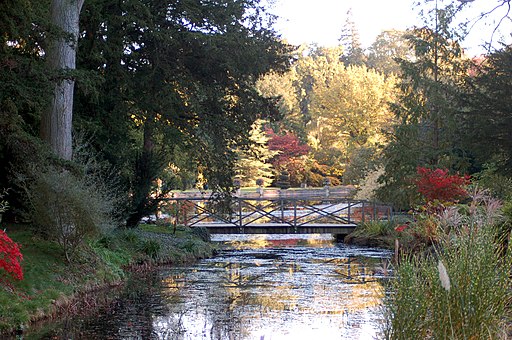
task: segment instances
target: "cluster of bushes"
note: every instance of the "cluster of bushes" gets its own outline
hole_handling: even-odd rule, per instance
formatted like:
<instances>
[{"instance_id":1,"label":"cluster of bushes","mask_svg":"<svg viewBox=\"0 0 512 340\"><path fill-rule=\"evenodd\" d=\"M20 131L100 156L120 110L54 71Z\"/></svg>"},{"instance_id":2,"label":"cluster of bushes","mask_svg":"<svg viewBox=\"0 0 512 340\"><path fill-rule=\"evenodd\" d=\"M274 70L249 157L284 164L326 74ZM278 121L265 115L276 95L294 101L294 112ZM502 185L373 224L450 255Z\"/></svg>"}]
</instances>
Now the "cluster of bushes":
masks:
<instances>
[{"instance_id":1,"label":"cluster of bushes","mask_svg":"<svg viewBox=\"0 0 512 340\"><path fill-rule=\"evenodd\" d=\"M454 206L429 217L429 232L424 236L430 239L430 251L426 253L417 253L405 255L401 258L396 270L396 279L391 282L391 292L385 301L386 315L385 336L390 339L409 339L415 337L425 338L462 339L505 338L510 318L509 302L512 297L510 273L512 266L512 254L507 244L512 216L502 216L499 201L476 190L471 196L472 202L466 205ZM413 228L420 229L421 225Z\"/></svg>"},{"instance_id":2,"label":"cluster of bushes","mask_svg":"<svg viewBox=\"0 0 512 340\"><path fill-rule=\"evenodd\" d=\"M0 195L0 214L9 213L0 231L0 333L28 323L40 317L51 315L72 299L77 292L107 285L121 283L132 268L160 263L174 263L188 261L211 255L213 250L201 233L177 225L151 226L128 229L123 227L118 216L124 213L119 207L127 206L120 200L111 171L77 147L73 163L51 158L35 161L32 165L18 168L11 175L16 187ZM13 204L10 208L7 202L22 201L25 204Z\"/></svg>"},{"instance_id":3,"label":"cluster of bushes","mask_svg":"<svg viewBox=\"0 0 512 340\"><path fill-rule=\"evenodd\" d=\"M508 246L509 237L512 226L512 203L506 199L504 204L487 190L482 188L475 182L471 183L468 177L450 174L446 171L419 168L416 184L419 195L423 198L423 204L410 213L408 219L391 223L386 221L367 223L359 228L359 233L367 233L372 237L388 237L390 247L396 239L402 251L395 266L395 279L390 281L390 288L383 305L385 318L382 335L388 339L430 338L435 339L461 339L506 338L511 319L509 302L512 297L510 271L512 267L512 252Z\"/></svg>"}]
</instances>

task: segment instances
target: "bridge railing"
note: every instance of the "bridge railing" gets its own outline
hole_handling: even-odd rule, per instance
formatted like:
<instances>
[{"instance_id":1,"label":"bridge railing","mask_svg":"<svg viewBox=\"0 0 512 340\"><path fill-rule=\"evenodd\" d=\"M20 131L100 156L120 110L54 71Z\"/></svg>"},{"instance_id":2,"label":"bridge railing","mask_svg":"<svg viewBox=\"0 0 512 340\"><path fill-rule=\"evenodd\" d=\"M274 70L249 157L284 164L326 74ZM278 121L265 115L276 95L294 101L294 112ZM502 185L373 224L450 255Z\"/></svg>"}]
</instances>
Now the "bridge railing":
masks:
<instances>
[{"instance_id":1,"label":"bridge railing","mask_svg":"<svg viewBox=\"0 0 512 340\"><path fill-rule=\"evenodd\" d=\"M227 200L218 200L205 197L167 198L168 203L172 206L170 217L177 223L193 227L208 224L222 224L240 228L257 225L268 224L276 224L287 225L291 227L298 227L310 225L350 225L373 220L384 219L392 219L393 211L390 206L382 205L373 202L335 198L306 197L266 197L262 198L254 197L233 197Z\"/></svg>"}]
</instances>

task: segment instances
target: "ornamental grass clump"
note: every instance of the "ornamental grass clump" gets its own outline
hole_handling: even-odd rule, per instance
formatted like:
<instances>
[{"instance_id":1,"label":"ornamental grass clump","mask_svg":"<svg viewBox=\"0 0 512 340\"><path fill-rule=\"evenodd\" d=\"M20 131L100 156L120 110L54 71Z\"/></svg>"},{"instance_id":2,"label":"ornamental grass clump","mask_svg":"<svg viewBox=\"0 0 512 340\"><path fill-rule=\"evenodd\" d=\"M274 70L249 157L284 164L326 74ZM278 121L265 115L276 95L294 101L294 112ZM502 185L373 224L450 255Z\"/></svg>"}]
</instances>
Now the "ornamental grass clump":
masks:
<instances>
[{"instance_id":1,"label":"ornamental grass clump","mask_svg":"<svg viewBox=\"0 0 512 340\"><path fill-rule=\"evenodd\" d=\"M403 256L396 270L396 279L390 283L390 293L384 301L385 314L384 335L387 339L503 339L507 337L506 330L511 318L507 305L512 297L510 289L512 283L509 275L512 264L512 255L509 248L504 247L503 236L499 226L499 215L498 202L476 189L469 205L461 207L457 215L452 211L444 215L450 221L439 222L440 227L450 225L449 231L441 235L430 254Z\"/></svg>"}]
</instances>

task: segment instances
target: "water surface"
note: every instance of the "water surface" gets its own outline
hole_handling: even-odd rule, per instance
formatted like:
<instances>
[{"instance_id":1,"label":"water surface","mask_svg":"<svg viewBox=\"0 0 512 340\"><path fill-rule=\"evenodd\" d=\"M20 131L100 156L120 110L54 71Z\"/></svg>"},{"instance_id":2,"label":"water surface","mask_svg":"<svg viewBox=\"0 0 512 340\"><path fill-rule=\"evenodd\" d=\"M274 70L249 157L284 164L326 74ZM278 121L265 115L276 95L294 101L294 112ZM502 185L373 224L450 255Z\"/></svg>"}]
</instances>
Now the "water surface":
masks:
<instances>
[{"instance_id":1,"label":"water surface","mask_svg":"<svg viewBox=\"0 0 512 340\"><path fill-rule=\"evenodd\" d=\"M215 235L214 241L221 242L221 249L217 257L200 261L196 264L162 269L152 275L134 279L120 297L107 307L92 316L69 319L54 324L54 328L47 333L47 337L82 339L239 339L370 339L378 337L379 324L382 318L379 306L384 293L382 282L388 276L387 263L390 255L388 251L334 243L330 236L292 235L263 235L257 236Z\"/></svg>"}]
</instances>

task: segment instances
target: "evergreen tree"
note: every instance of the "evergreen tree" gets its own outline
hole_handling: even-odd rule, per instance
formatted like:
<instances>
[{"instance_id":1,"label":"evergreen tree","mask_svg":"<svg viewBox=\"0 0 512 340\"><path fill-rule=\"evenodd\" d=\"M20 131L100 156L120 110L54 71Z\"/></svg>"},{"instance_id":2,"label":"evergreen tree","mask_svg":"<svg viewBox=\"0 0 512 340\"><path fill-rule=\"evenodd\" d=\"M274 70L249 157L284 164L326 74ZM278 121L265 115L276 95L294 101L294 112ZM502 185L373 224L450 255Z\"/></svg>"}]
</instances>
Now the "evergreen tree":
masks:
<instances>
[{"instance_id":1,"label":"evergreen tree","mask_svg":"<svg viewBox=\"0 0 512 340\"><path fill-rule=\"evenodd\" d=\"M239 1L205 2L195 0L179 1L129 0L124 2L91 0L84 5L81 47L80 67L96 70L102 77L99 91L89 91L84 85L80 93L79 126L88 131L94 131L101 143L98 148L119 170L131 198L128 225L136 225L140 218L155 208L159 198L151 195L155 188L155 181L169 165L175 165L176 150L187 152L191 161L201 167L212 189L229 191L234 174L235 148L246 144L252 124L258 117L272 118L278 115L273 100L264 98L255 90L256 79L272 70L281 71L287 67L289 47L278 41L275 32L266 26L268 18L259 2L250 0Z\"/></svg>"},{"instance_id":2,"label":"evergreen tree","mask_svg":"<svg viewBox=\"0 0 512 340\"><path fill-rule=\"evenodd\" d=\"M453 17L455 6L448 6L447 8L434 10L436 26L432 29L427 27L413 29L407 37L415 53L414 60L400 60L402 75L399 99L392 106L399 123L394 130L391 141L384 153L385 165L385 175L380 179L384 184L377 193L382 200L393 203L400 207L408 207L413 203L415 196L411 180L418 166L447 168L458 171L465 171L468 167L468 160L460 138L457 133L457 125L456 114L459 110L458 101L465 68L461 47L455 39L456 35L450 33L449 25Z\"/></svg>"},{"instance_id":3,"label":"evergreen tree","mask_svg":"<svg viewBox=\"0 0 512 340\"><path fill-rule=\"evenodd\" d=\"M46 29L50 23L47 14L50 5L44 1L18 0L0 1L0 143L0 188L10 188L6 197L11 207L3 217L8 219L13 212L18 211L27 204L16 191L16 186L13 179L19 171L23 170L31 163L37 163L46 157L44 150L38 138L40 115L47 106L51 91L49 80L51 76L45 64L42 56L45 43Z\"/></svg>"},{"instance_id":4,"label":"evergreen tree","mask_svg":"<svg viewBox=\"0 0 512 340\"><path fill-rule=\"evenodd\" d=\"M352 10L350 8L347 12L347 17L346 22L342 29L341 35L339 39L340 43L343 46L344 50L343 56L340 58L346 66L353 65L366 65L367 58L365 54L360 41L359 32L353 18Z\"/></svg>"},{"instance_id":5,"label":"evergreen tree","mask_svg":"<svg viewBox=\"0 0 512 340\"><path fill-rule=\"evenodd\" d=\"M465 109L459 115L461 122L461 135L465 137L464 141L476 155L480 163L495 164L498 171L509 176L512 169L512 46L507 46L502 49L491 54L483 60L478 60L473 67L473 72L468 76L467 89L469 93L462 102Z\"/></svg>"},{"instance_id":6,"label":"evergreen tree","mask_svg":"<svg viewBox=\"0 0 512 340\"><path fill-rule=\"evenodd\" d=\"M268 144L269 138L264 130L264 121L258 120L253 125L249 138L251 144L237 150L237 161L235 167L236 176L241 180L241 186L254 186L258 179L263 179L263 186L268 186L272 183L274 176L274 171L270 160L279 152L270 150Z\"/></svg>"}]
</instances>

